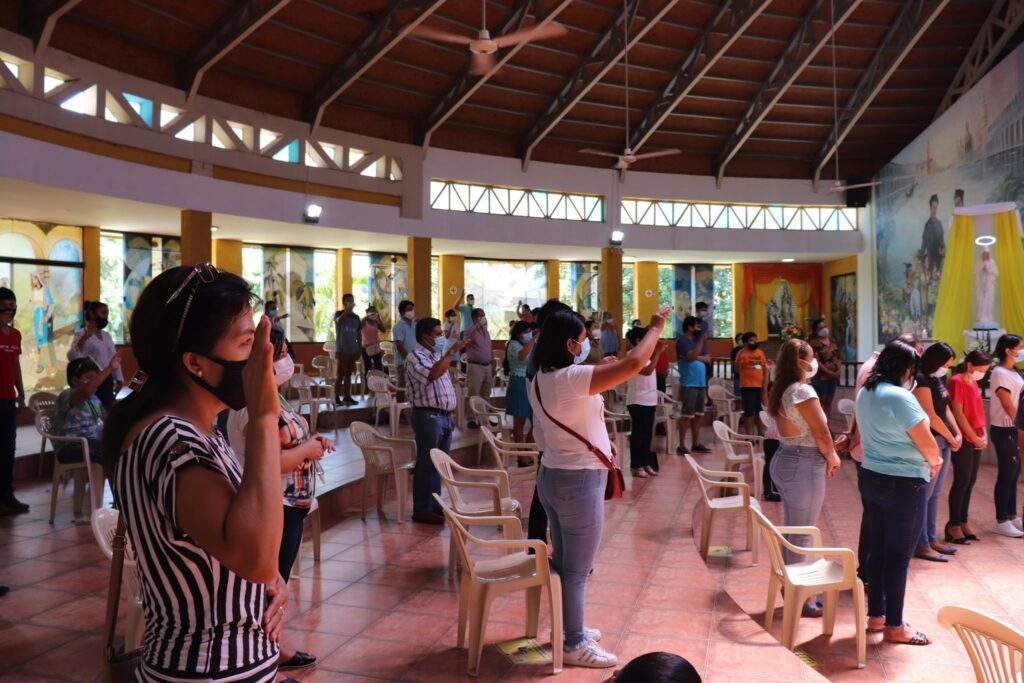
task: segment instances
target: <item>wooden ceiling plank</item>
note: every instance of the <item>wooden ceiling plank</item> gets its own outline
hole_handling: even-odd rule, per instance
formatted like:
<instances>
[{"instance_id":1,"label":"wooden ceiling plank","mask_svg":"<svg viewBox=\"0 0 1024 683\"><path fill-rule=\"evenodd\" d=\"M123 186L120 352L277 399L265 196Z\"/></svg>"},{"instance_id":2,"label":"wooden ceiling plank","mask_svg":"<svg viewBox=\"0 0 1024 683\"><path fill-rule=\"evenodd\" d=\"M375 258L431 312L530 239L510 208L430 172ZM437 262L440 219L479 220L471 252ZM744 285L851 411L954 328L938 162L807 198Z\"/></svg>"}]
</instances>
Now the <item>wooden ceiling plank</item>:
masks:
<instances>
[{"instance_id":1,"label":"wooden ceiling plank","mask_svg":"<svg viewBox=\"0 0 1024 683\"><path fill-rule=\"evenodd\" d=\"M654 0L642 3L638 0L625 0L623 8L594 43L581 62L519 143L523 171L527 168L532 151L543 139L625 55L634 46L677 4L678 0ZM631 26L638 18L642 23L641 28L630 36L627 44L621 27L625 21Z\"/></svg>"},{"instance_id":2,"label":"wooden ceiling plank","mask_svg":"<svg viewBox=\"0 0 1024 683\"><path fill-rule=\"evenodd\" d=\"M326 108L375 64L392 48L443 4L445 0L393 0L346 59L334 67L329 75L306 98L304 106L305 117L315 134L321 122ZM413 10L417 13L406 24L399 24L399 14L407 10Z\"/></svg>"},{"instance_id":3,"label":"wooden ceiling plank","mask_svg":"<svg viewBox=\"0 0 1024 683\"><path fill-rule=\"evenodd\" d=\"M178 84L187 94L185 103L190 104L198 92L202 79L206 72L233 49L240 44L275 14L288 4L291 0L239 0L235 6L227 12L224 18L206 34L193 51L181 60L178 67Z\"/></svg>"},{"instance_id":4,"label":"wooden ceiling plank","mask_svg":"<svg viewBox=\"0 0 1024 683\"><path fill-rule=\"evenodd\" d=\"M81 2L81 0L21 0L18 13L19 32L32 39L35 53L35 60L38 61L46 49L59 19Z\"/></svg>"},{"instance_id":5,"label":"wooden ceiling plank","mask_svg":"<svg viewBox=\"0 0 1024 683\"><path fill-rule=\"evenodd\" d=\"M836 124L816 158L813 179L815 187L819 181L823 168L837 151L845 138L917 42L951 0L920 0L920 2L904 2L871 62L839 115Z\"/></svg>"},{"instance_id":6,"label":"wooden ceiling plank","mask_svg":"<svg viewBox=\"0 0 1024 683\"><path fill-rule=\"evenodd\" d=\"M417 129L416 143L428 148L432 134L465 102L485 83L528 43L521 42L499 53L500 57L492 68L480 77L471 76L468 65L449 89L435 105L428 116ZM492 36L503 36L521 27L535 0L520 0L515 8ZM549 24L565 9L571 4L572 0L557 0L544 12L540 6L540 0L536 0L538 4L538 16L534 26L539 29Z\"/></svg>"},{"instance_id":7,"label":"wooden ceiling plank","mask_svg":"<svg viewBox=\"0 0 1024 683\"><path fill-rule=\"evenodd\" d=\"M1024 0L997 0L978 33L934 115L933 120L938 118L961 96L972 88L989 70L1009 41L1024 24Z\"/></svg>"},{"instance_id":8,"label":"wooden ceiling plank","mask_svg":"<svg viewBox=\"0 0 1024 683\"><path fill-rule=\"evenodd\" d=\"M780 57L721 152L716 162L716 182L720 187L728 164L762 121L823 47L834 38L835 31L849 18L863 0L841 0L838 8L834 7L832 0L814 0L803 21ZM813 23L826 21L825 30L817 30Z\"/></svg>"},{"instance_id":9,"label":"wooden ceiling plank","mask_svg":"<svg viewBox=\"0 0 1024 683\"><path fill-rule=\"evenodd\" d=\"M771 0L726 0L704 28L684 60L676 69L672 77L631 137L629 146L633 153L637 153L658 127L690 92L697 83L714 65L735 41L757 18L766 8ZM717 25L728 15L729 37L716 48L710 46L708 37Z\"/></svg>"}]
</instances>

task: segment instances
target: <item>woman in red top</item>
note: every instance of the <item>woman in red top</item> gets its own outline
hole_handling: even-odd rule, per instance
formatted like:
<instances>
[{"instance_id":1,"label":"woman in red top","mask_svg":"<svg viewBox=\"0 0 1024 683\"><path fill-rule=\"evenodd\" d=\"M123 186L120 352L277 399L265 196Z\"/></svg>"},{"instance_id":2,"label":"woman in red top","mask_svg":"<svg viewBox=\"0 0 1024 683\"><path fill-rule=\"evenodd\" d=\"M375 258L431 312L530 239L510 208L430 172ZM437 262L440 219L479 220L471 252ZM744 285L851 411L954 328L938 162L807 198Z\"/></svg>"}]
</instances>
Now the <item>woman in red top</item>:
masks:
<instances>
[{"instance_id":1,"label":"woman in red top","mask_svg":"<svg viewBox=\"0 0 1024 683\"><path fill-rule=\"evenodd\" d=\"M948 383L952 411L963 436L963 446L952 454L953 480L949 495L949 521L945 528L946 541L965 545L978 538L967 524L971 493L977 477L982 452L987 446L986 418L980 390L977 382L983 378L993 363L992 358L982 351L976 350L967 354Z\"/></svg>"}]
</instances>

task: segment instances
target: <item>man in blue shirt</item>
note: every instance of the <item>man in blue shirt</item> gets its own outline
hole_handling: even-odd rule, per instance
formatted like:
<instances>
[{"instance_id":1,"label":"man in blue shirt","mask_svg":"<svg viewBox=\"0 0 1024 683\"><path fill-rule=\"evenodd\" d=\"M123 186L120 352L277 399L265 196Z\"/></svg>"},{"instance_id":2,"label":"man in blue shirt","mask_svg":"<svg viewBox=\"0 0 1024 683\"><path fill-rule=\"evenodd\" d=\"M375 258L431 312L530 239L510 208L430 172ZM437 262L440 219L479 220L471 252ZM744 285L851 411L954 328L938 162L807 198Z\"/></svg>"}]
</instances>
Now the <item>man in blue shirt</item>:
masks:
<instances>
[{"instance_id":1,"label":"man in blue shirt","mask_svg":"<svg viewBox=\"0 0 1024 683\"><path fill-rule=\"evenodd\" d=\"M398 305L399 318L392 330L392 339L394 343L394 363L397 370L399 385L404 387L406 374L404 366L406 357L415 347L417 343L415 331L415 311L414 302L407 300L403 300Z\"/></svg>"},{"instance_id":2,"label":"man in blue shirt","mask_svg":"<svg viewBox=\"0 0 1024 683\"><path fill-rule=\"evenodd\" d=\"M706 388L707 382L705 364L711 362L707 349L707 338L709 333L706 328L702 332L700 319L688 315L683 322L681 335L677 337L676 344L680 386L681 416L678 423L679 435L679 445L676 450L676 455L685 455L691 453L685 446L685 437L688 427L691 434L691 448L694 453L707 453L711 450L700 443L700 426L704 413L706 402Z\"/></svg>"},{"instance_id":3,"label":"man in blue shirt","mask_svg":"<svg viewBox=\"0 0 1024 683\"><path fill-rule=\"evenodd\" d=\"M459 331L464 332L473 326L473 312L475 305L475 298L473 294L467 294L464 288L454 303L452 308L457 311L460 317L460 326ZM464 298L466 303L462 303Z\"/></svg>"}]
</instances>

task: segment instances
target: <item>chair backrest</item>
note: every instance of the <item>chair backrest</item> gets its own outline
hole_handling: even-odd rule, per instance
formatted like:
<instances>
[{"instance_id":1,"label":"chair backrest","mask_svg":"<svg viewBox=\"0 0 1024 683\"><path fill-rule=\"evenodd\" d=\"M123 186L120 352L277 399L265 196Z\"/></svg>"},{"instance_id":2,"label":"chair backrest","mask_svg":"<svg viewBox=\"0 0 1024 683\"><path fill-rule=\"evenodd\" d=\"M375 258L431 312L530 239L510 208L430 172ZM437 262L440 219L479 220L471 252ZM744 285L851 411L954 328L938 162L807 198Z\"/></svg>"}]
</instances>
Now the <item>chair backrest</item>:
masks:
<instances>
[{"instance_id":1,"label":"chair backrest","mask_svg":"<svg viewBox=\"0 0 1024 683\"><path fill-rule=\"evenodd\" d=\"M312 360L312 366L318 370L321 377L333 379L335 374L334 365L334 361L329 356L323 355L317 355Z\"/></svg>"},{"instance_id":2,"label":"chair backrest","mask_svg":"<svg viewBox=\"0 0 1024 683\"><path fill-rule=\"evenodd\" d=\"M381 350L384 354L393 354L393 341L380 341L379 343Z\"/></svg>"},{"instance_id":3,"label":"chair backrest","mask_svg":"<svg viewBox=\"0 0 1024 683\"><path fill-rule=\"evenodd\" d=\"M701 490L702 496L706 505L710 505L710 497L707 490L707 483L714 481L706 473L708 471L701 467L691 455L688 454L684 456L694 473L696 477Z\"/></svg>"},{"instance_id":4,"label":"chair backrest","mask_svg":"<svg viewBox=\"0 0 1024 683\"><path fill-rule=\"evenodd\" d=\"M360 450L367 468L367 475L371 474L371 468L375 474L392 469L391 449L384 440L382 435L372 426L364 422L357 421L350 424L350 433L352 440Z\"/></svg>"},{"instance_id":5,"label":"chair backrest","mask_svg":"<svg viewBox=\"0 0 1024 683\"><path fill-rule=\"evenodd\" d=\"M468 547L471 536L462 521L462 516L456 513L438 494L434 494L435 500L440 504L443 514L447 520L451 537L459 556L460 564L464 571L468 571L471 577L475 578L475 565L473 556L469 552Z\"/></svg>"},{"instance_id":6,"label":"chair backrest","mask_svg":"<svg viewBox=\"0 0 1024 683\"><path fill-rule=\"evenodd\" d=\"M47 436L53 434L53 418L55 414L55 408L42 408L35 413L34 420L35 426L40 435Z\"/></svg>"},{"instance_id":7,"label":"chair backrest","mask_svg":"<svg viewBox=\"0 0 1024 683\"><path fill-rule=\"evenodd\" d=\"M855 415L856 409L856 405L855 401L848 398L843 398L838 401L837 408L840 413L844 415Z\"/></svg>"},{"instance_id":8,"label":"chair backrest","mask_svg":"<svg viewBox=\"0 0 1024 683\"><path fill-rule=\"evenodd\" d=\"M979 683L1018 682L1024 680L1024 665L1024 633L999 620L972 609L956 606L944 606L939 610L938 617L941 624L954 630L960 638L967 652Z\"/></svg>"},{"instance_id":9,"label":"chair backrest","mask_svg":"<svg viewBox=\"0 0 1024 683\"><path fill-rule=\"evenodd\" d=\"M116 509L100 507L93 510L91 517L91 527L95 538L101 550L108 559L112 559L113 553L113 541L120 513ZM125 593L139 601L141 600L141 586L138 579L134 550L130 540L126 536L125 543L124 570L122 577Z\"/></svg>"},{"instance_id":10,"label":"chair backrest","mask_svg":"<svg viewBox=\"0 0 1024 683\"><path fill-rule=\"evenodd\" d=\"M382 397L386 396L390 399L391 394L387 377L375 374L368 376L367 385L372 393L381 395Z\"/></svg>"},{"instance_id":11,"label":"chair backrest","mask_svg":"<svg viewBox=\"0 0 1024 683\"><path fill-rule=\"evenodd\" d=\"M34 413L46 408L55 408L58 396L49 392L37 392L28 399L28 406Z\"/></svg>"},{"instance_id":12,"label":"chair backrest","mask_svg":"<svg viewBox=\"0 0 1024 683\"><path fill-rule=\"evenodd\" d=\"M776 420L769 414L767 410L761 410L759 413L760 421L765 425L766 431L777 431Z\"/></svg>"},{"instance_id":13,"label":"chair backrest","mask_svg":"<svg viewBox=\"0 0 1024 683\"><path fill-rule=\"evenodd\" d=\"M712 384L708 386L708 395L713 401L718 400L727 400L728 397L724 388L721 384Z\"/></svg>"},{"instance_id":14,"label":"chair backrest","mask_svg":"<svg viewBox=\"0 0 1024 683\"><path fill-rule=\"evenodd\" d=\"M752 506L752 510L756 524L760 527L769 550L770 562L771 571L780 579L784 579L785 575L785 562L782 553L782 547L780 541L781 535L772 522L765 517L761 510Z\"/></svg>"},{"instance_id":15,"label":"chair backrest","mask_svg":"<svg viewBox=\"0 0 1024 683\"><path fill-rule=\"evenodd\" d=\"M494 428L490 421L490 417L496 417L499 421L499 427L501 422L503 413L487 402L483 397L475 396L469 398L469 405L471 411L477 419L477 422L483 427Z\"/></svg>"}]
</instances>

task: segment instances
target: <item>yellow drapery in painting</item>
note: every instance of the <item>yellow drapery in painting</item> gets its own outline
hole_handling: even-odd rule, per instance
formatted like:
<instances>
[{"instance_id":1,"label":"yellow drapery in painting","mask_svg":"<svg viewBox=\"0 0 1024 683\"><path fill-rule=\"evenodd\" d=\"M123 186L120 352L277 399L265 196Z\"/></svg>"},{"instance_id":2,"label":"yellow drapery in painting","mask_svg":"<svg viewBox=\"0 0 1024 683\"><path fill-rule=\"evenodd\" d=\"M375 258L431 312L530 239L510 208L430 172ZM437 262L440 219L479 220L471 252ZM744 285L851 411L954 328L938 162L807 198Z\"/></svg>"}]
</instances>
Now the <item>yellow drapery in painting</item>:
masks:
<instances>
[{"instance_id":1,"label":"yellow drapery in painting","mask_svg":"<svg viewBox=\"0 0 1024 683\"><path fill-rule=\"evenodd\" d=\"M821 275L822 269L820 264L751 264L744 267L743 288L743 302L748 328L756 333L762 338L766 338L768 333L766 305L775 294L779 278L784 278L788 284L793 303L793 320L784 322L792 322L803 328L808 324L807 318L818 315L821 309Z\"/></svg>"},{"instance_id":2,"label":"yellow drapery in painting","mask_svg":"<svg viewBox=\"0 0 1024 683\"><path fill-rule=\"evenodd\" d=\"M814 286L807 281L795 282L788 278L786 279L793 302L794 319L781 321L784 325L791 322L807 331L807 318L812 315L811 308ZM778 279L767 284L754 284L755 304L755 331L762 340L768 337L768 322L766 306L775 294L778 287Z\"/></svg>"},{"instance_id":3,"label":"yellow drapery in painting","mask_svg":"<svg viewBox=\"0 0 1024 683\"><path fill-rule=\"evenodd\" d=\"M1018 227L1016 211L1012 210L993 215L993 229L996 240L993 251L999 273L998 282L1001 308L998 317L1001 326L1011 333L1019 335L1024 334L1024 249Z\"/></svg>"},{"instance_id":4,"label":"yellow drapery in painting","mask_svg":"<svg viewBox=\"0 0 1024 683\"><path fill-rule=\"evenodd\" d=\"M964 331L970 329L972 314L975 247L974 240L974 218L970 216L954 215L942 271L934 318L934 328L932 336L936 339L949 343L956 351L959 357L964 353ZM997 265L1002 273L1002 264L997 261Z\"/></svg>"}]
</instances>

